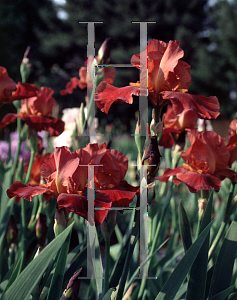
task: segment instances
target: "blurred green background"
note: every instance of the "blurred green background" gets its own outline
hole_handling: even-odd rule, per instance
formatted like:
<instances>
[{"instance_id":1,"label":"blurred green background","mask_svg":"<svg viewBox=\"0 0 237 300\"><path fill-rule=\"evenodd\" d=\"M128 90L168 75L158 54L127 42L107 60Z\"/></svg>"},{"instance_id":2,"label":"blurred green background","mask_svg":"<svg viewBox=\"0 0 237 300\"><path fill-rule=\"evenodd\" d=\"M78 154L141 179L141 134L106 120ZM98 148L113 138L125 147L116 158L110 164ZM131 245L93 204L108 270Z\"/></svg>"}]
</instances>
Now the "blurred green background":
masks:
<instances>
[{"instance_id":1,"label":"blurred green background","mask_svg":"<svg viewBox=\"0 0 237 300\"><path fill-rule=\"evenodd\" d=\"M140 52L140 39L139 24L132 24L132 21L152 21L157 23L148 25L148 39L159 39L167 42L171 40L178 40L185 54L184 60L191 65L192 82L188 92L206 96L217 95L221 106L221 116L217 119L234 119L237 106L237 36L236 32L237 24L237 0L230 1L182 0L159 0L153 1L129 0L101 1L75 0L0 0L0 65L6 67L10 77L17 81L21 81L19 69L22 58L27 46L31 45L31 51L33 67L29 82L53 88L55 92L54 96L60 106L60 110L66 107L80 106L80 104L85 98L86 91L75 90L72 95L60 96L60 92L73 75L78 77L78 70L84 63L87 57L87 25L77 22L96 21L103 21L103 24L95 24L95 47L96 53L106 37L111 37L111 63L129 63L132 55ZM106 120L111 123L115 118L119 118L122 123L129 123L127 116L135 117L134 113L138 108L137 103L130 107L122 105L119 109L113 105ZM117 72L117 76L114 84L120 87L139 80L139 70L127 68L120 68ZM99 112L99 118L106 117Z\"/></svg>"}]
</instances>

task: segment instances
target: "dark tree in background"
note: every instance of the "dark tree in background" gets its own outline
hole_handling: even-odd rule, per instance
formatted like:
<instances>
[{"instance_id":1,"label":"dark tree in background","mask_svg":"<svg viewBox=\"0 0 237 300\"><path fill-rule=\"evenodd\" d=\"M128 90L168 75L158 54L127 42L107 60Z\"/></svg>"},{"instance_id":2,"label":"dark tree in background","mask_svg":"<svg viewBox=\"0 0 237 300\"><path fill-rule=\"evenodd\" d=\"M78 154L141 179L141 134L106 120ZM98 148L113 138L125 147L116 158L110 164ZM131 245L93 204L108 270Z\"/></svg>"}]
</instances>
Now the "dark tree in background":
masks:
<instances>
[{"instance_id":1,"label":"dark tree in background","mask_svg":"<svg viewBox=\"0 0 237 300\"><path fill-rule=\"evenodd\" d=\"M60 38L64 31L64 26L61 20L57 19L57 12L51 0L0 0L0 65L6 67L10 75L16 80L20 80L19 66L20 64L27 46L31 45L31 52L33 57L34 69L38 76L47 76L54 61L54 54L59 55L59 50L65 51L62 46L60 50Z\"/></svg>"},{"instance_id":2,"label":"dark tree in background","mask_svg":"<svg viewBox=\"0 0 237 300\"><path fill-rule=\"evenodd\" d=\"M32 49L33 69L29 82L52 87L56 91L54 96L61 105L78 106L84 99L85 92L77 90L71 95L64 97L60 96L59 91L64 88L67 81L73 76L78 76L78 70L84 63L87 57L87 25L78 22L88 22L103 21L103 24L95 24L95 43L96 53L106 37L111 37L111 63L129 63L132 55L140 52L140 31L139 24L133 24L132 21L149 21L157 23L148 25L148 39L161 39L166 42L170 40L179 40L185 54L184 60L191 64L191 72L193 80L190 86L190 92L208 96L217 95L221 103L222 113L229 117L236 105L232 99L236 100L236 45L237 41L236 34L236 0L230 1L219 1L210 7L207 0L167 0L147 1L136 0L95 1L81 0L68 0L61 6L50 0L1 0L0 5L0 65L6 67L11 77L15 80L20 80L19 66L26 47L30 45ZM114 84L118 86L126 85L131 81L136 82L139 78L139 70L127 68L119 68L117 72L117 76ZM58 18L59 9L64 12L64 18ZM126 106L127 111L132 107ZM119 111L115 110L118 116ZM113 118L113 108L111 112Z\"/></svg>"},{"instance_id":3,"label":"dark tree in background","mask_svg":"<svg viewBox=\"0 0 237 300\"><path fill-rule=\"evenodd\" d=\"M225 0L216 2L213 6L209 7L208 12L208 16L205 33L207 43L205 47L198 47L196 55L197 60L193 74L193 80L192 89L196 92L201 93L204 95L217 95L221 106L222 117L234 118L237 110L237 30L237 0L229 1Z\"/></svg>"}]
</instances>

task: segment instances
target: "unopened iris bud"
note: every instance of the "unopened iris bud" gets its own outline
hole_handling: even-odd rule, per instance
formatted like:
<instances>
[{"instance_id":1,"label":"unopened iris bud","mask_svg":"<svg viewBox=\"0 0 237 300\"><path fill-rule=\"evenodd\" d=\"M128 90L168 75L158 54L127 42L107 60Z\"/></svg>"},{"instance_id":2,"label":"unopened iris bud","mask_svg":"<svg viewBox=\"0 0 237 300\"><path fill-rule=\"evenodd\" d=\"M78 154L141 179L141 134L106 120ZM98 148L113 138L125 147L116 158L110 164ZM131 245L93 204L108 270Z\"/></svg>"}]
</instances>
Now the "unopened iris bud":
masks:
<instances>
[{"instance_id":1,"label":"unopened iris bud","mask_svg":"<svg viewBox=\"0 0 237 300\"><path fill-rule=\"evenodd\" d=\"M152 135L156 135L158 139L158 141L160 141L163 131L164 123L164 119L161 121L157 123L155 120L156 120L155 113L155 109L153 109L152 112L152 120L150 124L150 128Z\"/></svg>"},{"instance_id":2,"label":"unopened iris bud","mask_svg":"<svg viewBox=\"0 0 237 300\"><path fill-rule=\"evenodd\" d=\"M13 215L11 215L9 220L8 227L6 235L7 242L10 244L15 244L17 243L18 235L18 229L16 225L15 219Z\"/></svg>"},{"instance_id":3,"label":"unopened iris bud","mask_svg":"<svg viewBox=\"0 0 237 300\"><path fill-rule=\"evenodd\" d=\"M20 71L22 79L22 82L26 82L31 72L32 67L31 60L30 50L30 46L28 46L24 54L24 56L22 62L20 66Z\"/></svg>"},{"instance_id":4,"label":"unopened iris bud","mask_svg":"<svg viewBox=\"0 0 237 300\"><path fill-rule=\"evenodd\" d=\"M111 39L110 38L106 38L102 45L101 46L98 52L98 64L104 64L109 63L110 59L110 50L111 46L110 48Z\"/></svg>"},{"instance_id":5,"label":"unopened iris bud","mask_svg":"<svg viewBox=\"0 0 237 300\"><path fill-rule=\"evenodd\" d=\"M81 280L79 276L82 270L82 268L81 268L76 272L75 272L73 276L70 279L66 288L63 293L62 298L61 296L60 300L75 300L77 297L79 292L80 284Z\"/></svg>"},{"instance_id":6,"label":"unopened iris bud","mask_svg":"<svg viewBox=\"0 0 237 300\"><path fill-rule=\"evenodd\" d=\"M151 136L148 148L146 153L142 161L142 165L147 165L147 180L148 184L153 182L156 175L159 169L160 163L160 157L161 157L158 146L157 137L155 136Z\"/></svg>"},{"instance_id":7,"label":"unopened iris bud","mask_svg":"<svg viewBox=\"0 0 237 300\"><path fill-rule=\"evenodd\" d=\"M64 209L60 209L60 210L56 208L55 213L54 225L54 229L55 237L56 237L62 232L66 229L67 225L67 221Z\"/></svg>"},{"instance_id":8,"label":"unopened iris bud","mask_svg":"<svg viewBox=\"0 0 237 300\"><path fill-rule=\"evenodd\" d=\"M35 228L37 240L39 245L43 247L45 243L47 235L47 230L46 217L41 213L40 212L38 220L36 224L36 228Z\"/></svg>"},{"instance_id":9,"label":"unopened iris bud","mask_svg":"<svg viewBox=\"0 0 237 300\"><path fill-rule=\"evenodd\" d=\"M202 216L204 213L208 202L207 199L199 199L198 201L198 205L199 213L198 211L199 218L202 217Z\"/></svg>"},{"instance_id":10,"label":"unopened iris bud","mask_svg":"<svg viewBox=\"0 0 237 300\"><path fill-rule=\"evenodd\" d=\"M146 136L145 135L141 135L140 131L140 127L143 126L145 126L144 122L142 118L139 121L139 118L138 118L135 130L135 142L138 150L139 156L140 154L140 159L142 159L143 155L144 146L146 138Z\"/></svg>"}]
</instances>

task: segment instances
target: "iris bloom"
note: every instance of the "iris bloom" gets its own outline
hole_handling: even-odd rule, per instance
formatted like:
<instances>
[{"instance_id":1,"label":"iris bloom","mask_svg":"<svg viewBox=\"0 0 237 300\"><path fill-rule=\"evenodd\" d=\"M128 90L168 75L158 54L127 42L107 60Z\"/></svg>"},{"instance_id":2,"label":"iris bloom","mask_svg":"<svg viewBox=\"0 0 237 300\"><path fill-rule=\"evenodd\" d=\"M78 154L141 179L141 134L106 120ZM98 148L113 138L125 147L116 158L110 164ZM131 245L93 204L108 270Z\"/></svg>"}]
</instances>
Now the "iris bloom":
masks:
<instances>
[{"instance_id":1,"label":"iris bloom","mask_svg":"<svg viewBox=\"0 0 237 300\"><path fill-rule=\"evenodd\" d=\"M161 139L159 143L160 146L164 146L166 148L171 148L175 145L175 141L179 141L180 134L186 129L192 129L196 128L197 125L198 115L195 111L191 110L187 110L183 111L180 115L176 115L173 110L172 106L168 105L166 113L163 116L165 117L164 122L164 126L162 135ZM184 136L185 138L185 133Z\"/></svg>"},{"instance_id":2,"label":"iris bloom","mask_svg":"<svg viewBox=\"0 0 237 300\"><path fill-rule=\"evenodd\" d=\"M95 194L94 207L102 209L94 211L95 226L101 224L106 216L111 206L120 207L125 207L129 205L136 193L137 189L129 185L124 179L128 165L128 158L118 150L111 150L107 149L105 144L101 145L95 144L89 144L84 148L71 153L68 147L64 147L56 148L52 156L43 163L41 167L41 176L47 181L45 185L34 186L30 184L24 184L18 181L13 183L7 193L10 198L16 196L23 198L29 201L36 195L43 194L46 200L50 198L54 195L57 199L58 209L65 208L67 212L74 212L86 219L87 219L88 209L87 191L88 165L95 165L94 170ZM89 219L88 221L93 225L93 220Z\"/></svg>"},{"instance_id":3,"label":"iris bloom","mask_svg":"<svg viewBox=\"0 0 237 300\"><path fill-rule=\"evenodd\" d=\"M15 100L20 100L26 98L35 96L38 89L35 85L26 83L20 83L20 81L17 85L8 75L7 70L3 67L0 66L0 103L10 103L14 101Z\"/></svg>"},{"instance_id":4,"label":"iris bloom","mask_svg":"<svg viewBox=\"0 0 237 300\"><path fill-rule=\"evenodd\" d=\"M147 86L148 90L148 98L154 108L160 108L169 102L173 107L175 114L180 114L184 111L188 110L192 110L197 113L199 118L216 118L219 114L219 103L217 98L213 96L209 97L197 96L186 93L188 89L191 78L189 70L190 66L186 62L179 60L184 56L184 52L180 47L178 41L170 41L168 44L158 40L152 40L148 42L147 49L147 69L142 68L141 77L143 83L148 73L148 82ZM98 108L103 112L108 113L109 109L113 102L119 100L131 104L133 103L133 95L138 96L140 93L140 83L138 82L129 86L117 88L104 81L97 86L95 97L95 101ZM131 63L140 70L140 54L134 54L131 59Z\"/></svg>"},{"instance_id":5,"label":"iris bloom","mask_svg":"<svg viewBox=\"0 0 237 300\"><path fill-rule=\"evenodd\" d=\"M232 121L229 127L228 138L227 147L230 153L230 157L228 165L229 165L230 168L232 164L236 159L237 157L237 143L236 126L236 119Z\"/></svg>"},{"instance_id":6,"label":"iris bloom","mask_svg":"<svg viewBox=\"0 0 237 300\"><path fill-rule=\"evenodd\" d=\"M15 121L18 117L24 121L25 121L28 126L33 129L37 131L48 130L51 136L56 136L62 133L64 129L64 122L59 119L51 117L53 107L56 103L55 99L51 95L55 92L50 88L46 87L42 87L37 90L36 96L27 99L23 99L22 102L21 109L19 114L10 113L5 116L0 123L0 129Z\"/></svg>"},{"instance_id":7,"label":"iris bloom","mask_svg":"<svg viewBox=\"0 0 237 300\"><path fill-rule=\"evenodd\" d=\"M72 94L74 89L78 87L83 90L83 89L87 88L87 85L92 91L93 84L90 72L87 73L87 63L86 61L85 66L82 66L79 70L79 78L75 77L71 78L69 82L66 85L66 86L65 90L61 90L60 93L62 95ZM109 68L103 68L104 72L104 80L109 83L112 84L115 77L115 68L111 67L107 67ZM94 60L94 56L89 56L88 59L88 70L90 71Z\"/></svg>"},{"instance_id":8,"label":"iris bloom","mask_svg":"<svg viewBox=\"0 0 237 300\"><path fill-rule=\"evenodd\" d=\"M218 192L221 186L221 181L225 178L229 178L237 183L236 173L233 171L228 169L228 165L230 157L230 152L224 143L224 139L212 131L199 132L193 129L188 132L191 145L186 151L182 151L181 156L185 162L183 165L172 170L170 169L166 169L163 175L155 178L163 182L167 182L170 176L173 176L173 183L177 185L181 183L185 183L191 192L195 193L200 190L209 190L213 189Z\"/></svg>"},{"instance_id":9,"label":"iris bloom","mask_svg":"<svg viewBox=\"0 0 237 300\"><path fill-rule=\"evenodd\" d=\"M30 177L30 184L33 185L39 185L41 180L41 166L46 160L50 158L52 154L51 153L47 153L42 156L38 154L36 155L35 156L34 160ZM27 173L29 165L28 163L24 168L24 172Z\"/></svg>"}]
</instances>

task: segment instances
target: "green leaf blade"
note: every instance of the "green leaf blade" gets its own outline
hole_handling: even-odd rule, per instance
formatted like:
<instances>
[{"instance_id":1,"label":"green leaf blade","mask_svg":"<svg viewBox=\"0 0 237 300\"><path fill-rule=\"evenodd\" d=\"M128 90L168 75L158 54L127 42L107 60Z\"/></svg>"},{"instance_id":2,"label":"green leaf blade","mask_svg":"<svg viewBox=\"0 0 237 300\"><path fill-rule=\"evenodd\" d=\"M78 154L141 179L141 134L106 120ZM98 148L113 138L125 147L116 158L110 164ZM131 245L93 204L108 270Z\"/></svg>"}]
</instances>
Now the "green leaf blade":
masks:
<instances>
[{"instance_id":1,"label":"green leaf blade","mask_svg":"<svg viewBox=\"0 0 237 300\"><path fill-rule=\"evenodd\" d=\"M168 279L155 299L156 300L173 300L181 285L188 273L203 244L209 232L212 222L211 222L200 235L187 252Z\"/></svg>"},{"instance_id":2,"label":"green leaf blade","mask_svg":"<svg viewBox=\"0 0 237 300\"><path fill-rule=\"evenodd\" d=\"M22 272L9 288L0 300L24 300L28 299L31 293L45 271L47 267L62 246L72 229L73 224L72 224L67 228L56 238L48 245L43 250Z\"/></svg>"},{"instance_id":3,"label":"green leaf blade","mask_svg":"<svg viewBox=\"0 0 237 300\"><path fill-rule=\"evenodd\" d=\"M236 236L237 228L237 216L232 222L224 240L219 253L214 269L212 279L209 295L209 299L210 298L230 287L231 280L233 267L236 255L237 249L237 234Z\"/></svg>"}]
</instances>

